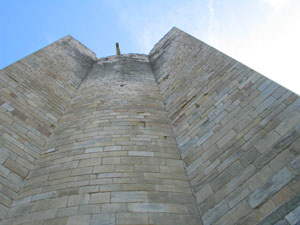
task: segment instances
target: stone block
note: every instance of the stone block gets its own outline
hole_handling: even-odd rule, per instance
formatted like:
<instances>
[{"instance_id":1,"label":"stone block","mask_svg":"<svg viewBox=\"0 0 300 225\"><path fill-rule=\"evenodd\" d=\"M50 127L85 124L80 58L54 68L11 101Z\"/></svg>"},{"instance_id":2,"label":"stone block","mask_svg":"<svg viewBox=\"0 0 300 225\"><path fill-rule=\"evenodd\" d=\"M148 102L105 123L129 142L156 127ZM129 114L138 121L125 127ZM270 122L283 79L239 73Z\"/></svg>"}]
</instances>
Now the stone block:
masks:
<instances>
[{"instance_id":1,"label":"stone block","mask_svg":"<svg viewBox=\"0 0 300 225\"><path fill-rule=\"evenodd\" d=\"M10 170L5 167L1 165L0 166L0 175L4 177L7 177L10 172Z\"/></svg>"},{"instance_id":2,"label":"stone block","mask_svg":"<svg viewBox=\"0 0 300 225\"><path fill-rule=\"evenodd\" d=\"M57 192L55 191L51 191L53 192L46 192L38 194L32 196L32 201L35 201L48 199L56 197L58 197L60 196L57 196Z\"/></svg>"},{"instance_id":3,"label":"stone block","mask_svg":"<svg viewBox=\"0 0 300 225\"><path fill-rule=\"evenodd\" d=\"M105 146L104 149L104 151L121 151L121 146Z\"/></svg>"},{"instance_id":4,"label":"stone block","mask_svg":"<svg viewBox=\"0 0 300 225\"><path fill-rule=\"evenodd\" d=\"M226 183L232 179L232 173L231 175L230 171L226 170L224 171L217 177L213 180L212 181L210 185L213 190L216 191L223 187Z\"/></svg>"},{"instance_id":5,"label":"stone block","mask_svg":"<svg viewBox=\"0 0 300 225\"><path fill-rule=\"evenodd\" d=\"M246 181L247 185L251 190L252 191L256 190L256 189L267 181L270 177L274 175L274 172L270 169L271 168L267 165L264 167L259 171L252 176L251 177L251 178Z\"/></svg>"},{"instance_id":6,"label":"stone block","mask_svg":"<svg viewBox=\"0 0 300 225\"><path fill-rule=\"evenodd\" d=\"M101 211L101 205L82 205L78 207L80 208L79 209L78 214L86 215L91 214L99 214Z\"/></svg>"},{"instance_id":7,"label":"stone block","mask_svg":"<svg viewBox=\"0 0 300 225\"><path fill-rule=\"evenodd\" d=\"M300 173L300 156L298 156L298 157L293 160L293 161L288 164L288 168L296 175L299 175Z\"/></svg>"},{"instance_id":8,"label":"stone block","mask_svg":"<svg viewBox=\"0 0 300 225\"><path fill-rule=\"evenodd\" d=\"M102 162L103 165L112 164L120 164L120 157L106 157L108 158L104 158Z\"/></svg>"},{"instance_id":9,"label":"stone block","mask_svg":"<svg viewBox=\"0 0 300 225\"><path fill-rule=\"evenodd\" d=\"M62 218L56 218L45 220L46 221L42 224L45 225L66 225L67 221L68 218L66 217Z\"/></svg>"},{"instance_id":10,"label":"stone block","mask_svg":"<svg viewBox=\"0 0 300 225\"><path fill-rule=\"evenodd\" d=\"M241 202L229 211L227 213L214 223L215 225L228 224L236 224L243 218L247 215L248 215L251 210L251 208L247 202L248 201L243 201Z\"/></svg>"},{"instance_id":11,"label":"stone block","mask_svg":"<svg viewBox=\"0 0 300 225\"><path fill-rule=\"evenodd\" d=\"M220 148L221 148L228 142L236 136L236 132L232 130L229 131L229 132L218 141L217 140L216 145Z\"/></svg>"},{"instance_id":12,"label":"stone block","mask_svg":"<svg viewBox=\"0 0 300 225\"><path fill-rule=\"evenodd\" d=\"M132 225L137 225L148 224L148 214L146 213L117 213L117 219L116 224L120 224L125 225L125 224Z\"/></svg>"},{"instance_id":13,"label":"stone block","mask_svg":"<svg viewBox=\"0 0 300 225\"><path fill-rule=\"evenodd\" d=\"M229 190L233 190L235 189L247 180L255 173L256 169L252 164L250 165L242 171L230 181L226 185L228 186Z\"/></svg>"},{"instance_id":14,"label":"stone block","mask_svg":"<svg viewBox=\"0 0 300 225\"><path fill-rule=\"evenodd\" d=\"M165 204L159 203L128 203L127 206L129 212L167 212L167 206L166 208Z\"/></svg>"},{"instance_id":15,"label":"stone block","mask_svg":"<svg viewBox=\"0 0 300 225\"><path fill-rule=\"evenodd\" d=\"M154 165L135 165L135 171L148 172L159 172L159 167L158 167Z\"/></svg>"},{"instance_id":16,"label":"stone block","mask_svg":"<svg viewBox=\"0 0 300 225\"><path fill-rule=\"evenodd\" d=\"M205 213L204 213L202 217L203 223L204 225L208 225L212 224L218 220L220 218L227 212L229 211L229 208L225 200L222 201L216 205L215 206L215 207L209 210Z\"/></svg>"},{"instance_id":17,"label":"stone block","mask_svg":"<svg viewBox=\"0 0 300 225\"><path fill-rule=\"evenodd\" d=\"M273 131L266 136L262 139L260 140L254 145L257 150L261 153L263 153L272 146L280 139L280 135L277 132Z\"/></svg>"},{"instance_id":18,"label":"stone block","mask_svg":"<svg viewBox=\"0 0 300 225\"><path fill-rule=\"evenodd\" d=\"M249 203L252 208L255 208L261 204L271 195L275 193L291 181L294 176L285 166L283 169L282 169L265 183L257 189L250 195L248 199Z\"/></svg>"},{"instance_id":19,"label":"stone block","mask_svg":"<svg viewBox=\"0 0 300 225\"><path fill-rule=\"evenodd\" d=\"M292 130L292 128L299 124L300 118L300 113L296 111L294 111L290 113L288 117L283 120L276 128L275 130L281 135L285 135L288 131Z\"/></svg>"},{"instance_id":20,"label":"stone block","mask_svg":"<svg viewBox=\"0 0 300 225\"><path fill-rule=\"evenodd\" d=\"M247 167L250 164L261 155L260 154L254 147L248 150L248 151L241 154L239 158L239 159L243 166Z\"/></svg>"},{"instance_id":21,"label":"stone block","mask_svg":"<svg viewBox=\"0 0 300 225\"><path fill-rule=\"evenodd\" d=\"M277 205L275 206L280 206L289 200L293 197L294 197L295 194L288 185L286 186L279 191L272 197L272 201Z\"/></svg>"},{"instance_id":22,"label":"stone block","mask_svg":"<svg viewBox=\"0 0 300 225\"><path fill-rule=\"evenodd\" d=\"M48 180L52 180L64 178L69 177L71 173L71 170L64 170L66 171L61 171L55 172L51 174L50 175Z\"/></svg>"},{"instance_id":23,"label":"stone block","mask_svg":"<svg viewBox=\"0 0 300 225\"><path fill-rule=\"evenodd\" d=\"M95 158L93 159L83 159L79 161L79 163L78 167L85 167L96 166L101 165L101 164L102 159L100 158Z\"/></svg>"},{"instance_id":24,"label":"stone block","mask_svg":"<svg viewBox=\"0 0 300 225\"><path fill-rule=\"evenodd\" d=\"M149 223L155 225L162 225L160 224L169 225L180 225L180 215L174 214L156 213L149 213Z\"/></svg>"},{"instance_id":25,"label":"stone block","mask_svg":"<svg viewBox=\"0 0 300 225\"><path fill-rule=\"evenodd\" d=\"M90 193L94 193L99 192L100 187L98 185L94 186L90 185L91 186L81 187L80 186L78 193L81 194Z\"/></svg>"},{"instance_id":26,"label":"stone block","mask_svg":"<svg viewBox=\"0 0 300 225\"><path fill-rule=\"evenodd\" d=\"M94 166L93 171L93 173L102 173L113 172L115 171L114 166L115 165L104 165L102 166Z\"/></svg>"},{"instance_id":27,"label":"stone block","mask_svg":"<svg viewBox=\"0 0 300 225\"><path fill-rule=\"evenodd\" d=\"M16 217L23 216L30 213L31 209L33 205L32 202L31 204L27 204L11 208L8 213L7 217L11 218L12 217Z\"/></svg>"},{"instance_id":28,"label":"stone block","mask_svg":"<svg viewBox=\"0 0 300 225\"><path fill-rule=\"evenodd\" d=\"M76 176L80 175L91 174L93 170L93 167L84 167L82 168L78 168L72 169L71 176Z\"/></svg>"},{"instance_id":29,"label":"stone block","mask_svg":"<svg viewBox=\"0 0 300 225\"><path fill-rule=\"evenodd\" d=\"M265 217L269 215L270 213L276 209L276 206L272 200L267 200L269 201L266 201L260 206L259 211L263 217Z\"/></svg>"},{"instance_id":30,"label":"stone block","mask_svg":"<svg viewBox=\"0 0 300 225\"><path fill-rule=\"evenodd\" d=\"M111 192L111 202L144 202L148 202L148 197L147 192L141 191L131 191L127 192L123 191L125 192Z\"/></svg>"},{"instance_id":31,"label":"stone block","mask_svg":"<svg viewBox=\"0 0 300 225\"><path fill-rule=\"evenodd\" d=\"M99 214L95 214L92 216L91 223L90 225L116 225L116 217L115 213L103 213Z\"/></svg>"},{"instance_id":32,"label":"stone block","mask_svg":"<svg viewBox=\"0 0 300 225\"><path fill-rule=\"evenodd\" d=\"M50 209L55 209L62 208L67 206L68 197L66 196L62 197L56 198L51 199L43 200L36 201L33 206L31 211L33 212L38 211Z\"/></svg>"},{"instance_id":33,"label":"stone block","mask_svg":"<svg viewBox=\"0 0 300 225\"><path fill-rule=\"evenodd\" d=\"M79 195L71 195L69 198L68 202L68 206L84 205L89 203L90 199L90 195L88 194L83 194Z\"/></svg>"},{"instance_id":34,"label":"stone block","mask_svg":"<svg viewBox=\"0 0 300 225\"><path fill-rule=\"evenodd\" d=\"M68 217L68 219L66 225L77 225L90 224L91 220L91 216L89 215L74 215L76 216L72 216Z\"/></svg>"},{"instance_id":35,"label":"stone block","mask_svg":"<svg viewBox=\"0 0 300 225\"><path fill-rule=\"evenodd\" d=\"M91 194L90 199L90 204L105 203L111 202L110 201L110 193L108 192L104 192L106 193L97 193Z\"/></svg>"},{"instance_id":36,"label":"stone block","mask_svg":"<svg viewBox=\"0 0 300 225\"><path fill-rule=\"evenodd\" d=\"M247 185L244 185L238 188L229 195L226 199L230 208L232 208L244 199L251 193Z\"/></svg>"},{"instance_id":37,"label":"stone block","mask_svg":"<svg viewBox=\"0 0 300 225\"><path fill-rule=\"evenodd\" d=\"M8 169L15 173L23 178L25 178L29 172L30 171L19 164L15 161L12 160L8 158L4 163L4 166ZM8 174L7 172L6 177Z\"/></svg>"},{"instance_id":38,"label":"stone block","mask_svg":"<svg viewBox=\"0 0 300 225\"><path fill-rule=\"evenodd\" d=\"M96 147L92 148L87 148L85 151L85 153L94 153L103 152L104 148L102 147Z\"/></svg>"},{"instance_id":39,"label":"stone block","mask_svg":"<svg viewBox=\"0 0 300 225\"><path fill-rule=\"evenodd\" d=\"M275 172L277 172L282 168L288 164L288 163L294 159L294 155L292 154L287 150L282 152L269 163L270 168Z\"/></svg>"},{"instance_id":40,"label":"stone block","mask_svg":"<svg viewBox=\"0 0 300 225\"><path fill-rule=\"evenodd\" d=\"M299 223L300 221L300 206L299 206L296 208L287 215L286 214L285 218L289 223L291 225L295 225Z\"/></svg>"},{"instance_id":41,"label":"stone block","mask_svg":"<svg viewBox=\"0 0 300 225\"><path fill-rule=\"evenodd\" d=\"M126 203L110 203L106 204L102 204L102 212L107 213L125 212L127 212L127 208Z\"/></svg>"},{"instance_id":42,"label":"stone block","mask_svg":"<svg viewBox=\"0 0 300 225\"><path fill-rule=\"evenodd\" d=\"M197 146L200 146L201 145L208 139L215 134L214 133L212 130L208 132L199 138L199 140L197 137L197 143L196 141Z\"/></svg>"},{"instance_id":43,"label":"stone block","mask_svg":"<svg viewBox=\"0 0 300 225\"><path fill-rule=\"evenodd\" d=\"M57 209L48 209L50 210L45 210L37 212L32 213L31 222L43 220L54 218L56 217Z\"/></svg>"},{"instance_id":44,"label":"stone block","mask_svg":"<svg viewBox=\"0 0 300 225\"><path fill-rule=\"evenodd\" d=\"M211 184L207 184L203 186L196 194L196 200L198 204L202 202L211 195L213 194L213 191L210 185Z\"/></svg>"},{"instance_id":45,"label":"stone block","mask_svg":"<svg viewBox=\"0 0 300 225\"><path fill-rule=\"evenodd\" d=\"M185 204L183 205L189 204L193 204L192 202L194 201L193 196L191 194L179 193L168 193L169 199L170 199L170 203L181 204ZM149 195L150 197L150 194Z\"/></svg>"},{"instance_id":46,"label":"stone block","mask_svg":"<svg viewBox=\"0 0 300 225\"><path fill-rule=\"evenodd\" d=\"M231 165L234 161L238 159L241 154L241 153L242 152L239 151L235 152L230 156L225 159L222 163L219 163L221 164L217 166L217 171L220 172L224 171L225 169Z\"/></svg>"},{"instance_id":47,"label":"stone block","mask_svg":"<svg viewBox=\"0 0 300 225\"><path fill-rule=\"evenodd\" d=\"M64 217L73 216L78 214L78 208L80 207L76 206L75 207L61 208L58 210L56 216L59 217Z\"/></svg>"},{"instance_id":48,"label":"stone block","mask_svg":"<svg viewBox=\"0 0 300 225\"><path fill-rule=\"evenodd\" d=\"M296 127L288 132L277 141L272 147L276 152L280 152L288 147L300 137L300 125L297 125Z\"/></svg>"},{"instance_id":49,"label":"stone block","mask_svg":"<svg viewBox=\"0 0 300 225\"><path fill-rule=\"evenodd\" d=\"M57 196L60 197L62 197L68 195L77 195L79 191L79 188L75 188L77 187L73 188L66 188L62 190L58 190L57 192Z\"/></svg>"},{"instance_id":50,"label":"stone block","mask_svg":"<svg viewBox=\"0 0 300 225\"><path fill-rule=\"evenodd\" d=\"M260 221L259 225L264 225L275 224L278 222L280 225L279 221L282 221L285 217L287 215L299 206L300 200L300 195L298 194L299 195L294 195L294 197L280 206L269 215L262 220L258 220Z\"/></svg>"},{"instance_id":51,"label":"stone block","mask_svg":"<svg viewBox=\"0 0 300 225\"><path fill-rule=\"evenodd\" d=\"M18 206L23 204L30 203L32 200L32 196L28 196L26 197L25 197L14 200L11 206L13 207L14 206Z\"/></svg>"},{"instance_id":52,"label":"stone block","mask_svg":"<svg viewBox=\"0 0 300 225\"><path fill-rule=\"evenodd\" d=\"M165 163L166 160L164 158L148 157L143 157L142 160L142 164L147 165L147 164L152 165L162 165L162 166L166 165L166 161Z\"/></svg>"},{"instance_id":53,"label":"stone block","mask_svg":"<svg viewBox=\"0 0 300 225\"><path fill-rule=\"evenodd\" d=\"M141 156L148 157L152 157L154 156L154 152L140 151L128 151L128 155L131 156Z\"/></svg>"}]
</instances>

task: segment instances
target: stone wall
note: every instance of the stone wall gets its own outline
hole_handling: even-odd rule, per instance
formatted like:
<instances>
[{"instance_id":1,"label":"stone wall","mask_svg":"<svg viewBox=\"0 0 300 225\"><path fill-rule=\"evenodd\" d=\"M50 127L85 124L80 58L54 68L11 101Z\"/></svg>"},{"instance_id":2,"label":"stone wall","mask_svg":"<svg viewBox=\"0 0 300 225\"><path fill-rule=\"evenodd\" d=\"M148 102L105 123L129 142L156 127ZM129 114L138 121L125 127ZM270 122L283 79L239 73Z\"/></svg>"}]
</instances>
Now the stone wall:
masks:
<instances>
[{"instance_id":1,"label":"stone wall","mask_svg":"<svg viewBox=\"0 0 300 225\"><path fill-rule=\"evenodd\" d=\"M34 165L39 158L41 152L49 137L53 132L59 120L68 106L72 97L79 86L82 79L86 74L92 63L96 58L94 54L89 50L72 38L68 36L33 54L7 67L0 71L0 182L0 221L5 215L13 200L17 198L17 194L21 189Z\"/></svg>"},{"instance_id":2,"label":"stone wall","mask_svg":"<svg viewBox=\"0 0 300 225\"><path fill-rule=\"evenodd\" d=\"M174 27L164 38L157 43L149 55L152 66L180 151L204 225L213 224L276 224L296 224L300 219L300 203L299 199L300 181L300 97L222 53Z\"/></svg>"},{"instance_id":3,"label":"stone wall","mask_svg":"<svg viewBox=\"0 0 300 225\"><path fill-rule=\"evenodd\" d=\"M199 224L200 219L198 215L173 133L153 74L149 64L148 56L142 55L123 55L100 59L95 63L75 94L69 106L51 135L34 168L30 173L24 186L17 199L13 203L4 224L36 224L77 225L89 224L93 225L138 224L188 224L194 225Z\"/></svg>"},{"instance_id":4,"label":"stone wall","mask_svg":"<svg viewBox=\"0 0 300 225\"><path fill-rule=\"evenodd\" d=\"M123 55L97 59L93 53L70 36L64 38L0 71L0 225L51 225L65 225L88 224L92 225L151 224L193 225L200 224L262 224L295 224L299 223L300 207L300 100L298 96L231 58L174 27L154 48L149 55Z\"/></svg>"}]
</instances>

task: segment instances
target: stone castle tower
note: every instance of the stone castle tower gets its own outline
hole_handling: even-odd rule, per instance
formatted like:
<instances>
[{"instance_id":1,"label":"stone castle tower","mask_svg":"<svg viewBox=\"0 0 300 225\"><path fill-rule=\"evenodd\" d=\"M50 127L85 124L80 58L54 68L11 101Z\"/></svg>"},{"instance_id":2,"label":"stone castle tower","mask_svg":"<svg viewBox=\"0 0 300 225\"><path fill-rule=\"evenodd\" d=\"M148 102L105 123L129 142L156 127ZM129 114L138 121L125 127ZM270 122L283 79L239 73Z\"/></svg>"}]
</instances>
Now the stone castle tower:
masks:
<instances>
[{"instance_id":1,"label":"stone castle tower","mask_svg":"<svg viewBox=\"0 0 300 225\"><path fill-rule=\"evenodd\" d=\"M157 43L149 55L134 54L115 56L97 59L94 53L72 38L68 36L9 66L0 71L0 225L100 225L151 224L155 225L264 224L300 224L300 97L222 53L174 27L170 32Z\"/></svg>"}]
</instances>

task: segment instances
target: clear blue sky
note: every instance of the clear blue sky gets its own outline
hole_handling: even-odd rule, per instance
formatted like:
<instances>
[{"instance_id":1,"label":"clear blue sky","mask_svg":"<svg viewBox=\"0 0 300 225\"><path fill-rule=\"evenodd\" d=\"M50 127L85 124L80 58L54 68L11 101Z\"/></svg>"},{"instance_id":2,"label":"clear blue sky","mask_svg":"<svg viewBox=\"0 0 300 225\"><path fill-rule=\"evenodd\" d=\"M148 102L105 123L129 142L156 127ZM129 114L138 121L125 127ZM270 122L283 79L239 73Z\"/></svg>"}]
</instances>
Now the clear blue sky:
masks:
<instances>
[{"instance_id":1,"label":"clear blue sky","mask_svg":"<svg viewBox=\"0 0 300 225\"><path fill-rule=\"evenodd\" d=\"M0 69L69 34L96 53L97 57L101 57L115 54L115 42L120 41L121 53L148 53L156 42L168 31L175 26L187 32L238 60L298 93L300 93L299 79L300 75L300 69L298 65L300 48L300 1L295 0L185 0L69 0L0 0Z\"/></svg>"},{"instance_id":2,"label":"clear blue sky","mask_svg":"<svg viewBox=\"0 0 300 225\"><path fill-rule=\"evenodd\" d=\"M36 51L52 42L69 34L92 50L97 53L98 57L110 55L114 54L116 41L123 43L121 47L125 50L137 51L134 40L121 25L118 20L118 12L106 3L109 1L90 0L86 1L82 0L22 0L1 0L0 9L0 68L1 68Z\"/></svg>"}]
</instances>

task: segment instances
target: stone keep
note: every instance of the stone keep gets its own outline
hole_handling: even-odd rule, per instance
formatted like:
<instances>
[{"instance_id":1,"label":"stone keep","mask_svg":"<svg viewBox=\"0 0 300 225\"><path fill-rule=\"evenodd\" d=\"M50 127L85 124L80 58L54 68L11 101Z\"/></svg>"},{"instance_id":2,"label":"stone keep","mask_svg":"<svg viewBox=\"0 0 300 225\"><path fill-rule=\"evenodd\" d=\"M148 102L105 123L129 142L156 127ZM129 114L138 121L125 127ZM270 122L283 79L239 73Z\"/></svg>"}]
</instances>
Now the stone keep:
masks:
<instances>
[{"instance_id":1,"label":"stone keep","mask_svg":"<svg viewBox=\"0 0 300 225\"><path fill-rule=\"evenodd\" d=\"M134 54L115 56L97 59L94 53L72 38L68 36L5 68L0 71L0 225L6 225L85 225L158 224L162 225L257 224L300 224L300 97L204 43L173 27L154 47L149 55Z\"/></svg>"}]
</instances>

